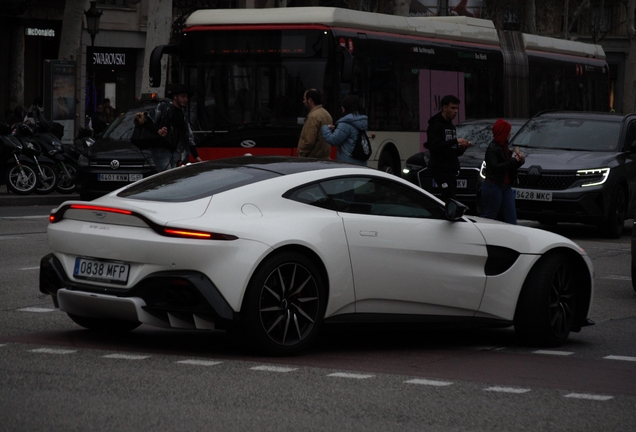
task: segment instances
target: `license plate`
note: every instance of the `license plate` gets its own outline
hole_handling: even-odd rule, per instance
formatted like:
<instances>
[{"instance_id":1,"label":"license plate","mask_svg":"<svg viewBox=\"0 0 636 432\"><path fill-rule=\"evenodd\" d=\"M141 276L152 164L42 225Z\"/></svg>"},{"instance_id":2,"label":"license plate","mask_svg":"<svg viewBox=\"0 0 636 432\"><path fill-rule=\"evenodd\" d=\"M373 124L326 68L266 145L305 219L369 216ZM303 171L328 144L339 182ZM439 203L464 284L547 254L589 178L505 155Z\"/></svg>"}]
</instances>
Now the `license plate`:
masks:
<instances>
[{"instance_id":1,"label":"license plate","mask_svg":"<svg viewBox=\"0 0 636 432\"><path fill-rule=\"evenodd\" d=\"M458 179L456 180L457 184L457 188L467 188L467 179ZM438 186L435 180L433 178L432 180L432 187L436 188Z\"/></svg>"},{"instance_id":2,"label":"license plate","mask_svg":"<svg viewBox=\"0 0 636 432\"><path fill-rule=\"evenodd\" d=\"M98 181L127 181L134 182L142 179L144 175L140 174L98 174Z\"/></svg>"},{"instance_id":3,"label":"license plate","mask_svg":"<svg viewBox=\"0 0 636 432\"><path fill-rule=\"evenodd\" d=\"M90 259L77 257L76 259L73 274L75 278L121 285L126 285L129 276L130 264L125 263Z\"/></svg>"},{"instance_id":4,"label":"license plate","mask_svg":"<svg viewBox=\"0 0 636 432\"><path fill-rule=\"evenodd\" d=\"M516 195L516 199L523 200L544 201L548 201L548 202L552 201L552 192L539 191L535 190L520 190L515 190Z\"/></svg>"}]
</instances>

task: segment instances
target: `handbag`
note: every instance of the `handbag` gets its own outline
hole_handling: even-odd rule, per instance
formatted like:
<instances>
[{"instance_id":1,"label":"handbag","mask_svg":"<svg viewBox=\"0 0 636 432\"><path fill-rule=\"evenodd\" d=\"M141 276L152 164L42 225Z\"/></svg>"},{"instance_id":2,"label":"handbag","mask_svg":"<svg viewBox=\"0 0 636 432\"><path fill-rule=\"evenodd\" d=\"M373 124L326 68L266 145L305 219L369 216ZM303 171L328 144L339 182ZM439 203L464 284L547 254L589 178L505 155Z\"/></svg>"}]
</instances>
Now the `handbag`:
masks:
<instances>
[{"instance_id":1,"label":"handbag","mask_svg":"<svg viewBox=\"0 0 636 432\"><path fill-rule=\"evenodd\" d=\"M147 112L139 112L135 114L134 121L134 129L130 142L141 150L156 148L169 148L170 146L169 142L158 134L158 128L154 121L149 117Z\"/></svg>"}]
</instances>

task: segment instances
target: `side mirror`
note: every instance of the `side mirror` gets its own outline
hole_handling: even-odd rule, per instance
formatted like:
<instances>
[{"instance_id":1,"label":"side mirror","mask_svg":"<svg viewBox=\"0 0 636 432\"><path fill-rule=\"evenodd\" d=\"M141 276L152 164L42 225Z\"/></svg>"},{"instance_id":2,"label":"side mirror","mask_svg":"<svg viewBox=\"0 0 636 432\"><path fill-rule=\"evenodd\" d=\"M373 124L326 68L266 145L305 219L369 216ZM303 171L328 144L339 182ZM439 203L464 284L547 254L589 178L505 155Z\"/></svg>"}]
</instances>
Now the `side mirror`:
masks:
<instances>
[{"instance_id":1,"label":"side mirror","mask_svg":"<svg viewBox=\"0 0 636 432\"><path fill-rule=\"evenodd\" d=\"M456 221L461 220L465 213L468 208L467 206L451 198L445 205L445 213L446 219L452 221Z\"/></svg>"}]
</instances>

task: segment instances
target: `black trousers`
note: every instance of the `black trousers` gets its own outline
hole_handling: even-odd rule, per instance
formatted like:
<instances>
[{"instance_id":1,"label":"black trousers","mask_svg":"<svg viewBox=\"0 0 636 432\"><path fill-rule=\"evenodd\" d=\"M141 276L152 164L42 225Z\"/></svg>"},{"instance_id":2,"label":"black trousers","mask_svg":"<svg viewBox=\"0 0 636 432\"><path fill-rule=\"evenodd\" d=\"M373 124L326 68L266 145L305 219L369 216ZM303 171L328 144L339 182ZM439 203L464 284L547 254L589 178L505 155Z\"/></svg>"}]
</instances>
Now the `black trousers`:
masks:
<instances>
[{"instance_id":1,"label":"black trousers","mask_svg":"<svg viewBox=\"0 0 636 432\"><path fill-rule=\"evenodd\" d=\"M437 185L441 192L441 198L444 202L448 202L450 198L451 199L455 199L456 197L457 181L455 172L436 172L433 177Z\"/></svg>"}]
</instances>

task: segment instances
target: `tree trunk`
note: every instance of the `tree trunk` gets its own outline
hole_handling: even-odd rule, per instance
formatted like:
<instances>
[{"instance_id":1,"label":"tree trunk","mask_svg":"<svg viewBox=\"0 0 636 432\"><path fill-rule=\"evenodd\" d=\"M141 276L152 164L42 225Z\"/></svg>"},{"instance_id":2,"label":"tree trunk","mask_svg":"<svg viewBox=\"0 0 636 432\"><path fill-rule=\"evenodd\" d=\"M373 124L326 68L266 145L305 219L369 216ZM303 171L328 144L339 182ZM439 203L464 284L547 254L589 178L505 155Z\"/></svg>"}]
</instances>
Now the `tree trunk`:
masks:
<instances>
[{"instance_id":1,"label":"tree trunk","mask_svg":"<svg viewBox=\"0 0 636 432\"><path fill-rule=\"evenodd\" d=\"M58 59L63 60L77 60L81 45L81 40L83 20L84 8L87 4L87 0L66 0L66 4L64 10L63 20L60 41L60 46Z\"/></svg>"},{"instance_id":2,"label":"tree trunk","mask_svg":"<svg viewBox=\"0 0 636 432\"><path fill-rule=\"evenodd\" d=\"M11 37L12 43L10 56L8 60L10 65L9 88L9 106L14 109L17 104L26 108L24 97L24 56L25 44L24 27L21 25L16 25L13 29ZM32 102L28 101L29 105Z\"/></svg>"},{"instance_id":3,"label":"tree trunk","mask_svg":"<svg viewBox=\"0 0 636 432\"><path fill-rule=\"evenodd\" d=\"M149 81L149 63L152 52L155 47L161 45L165 45L169 44L172 25L172 0L155 0L148 3L148 18L144 59L142 72L141 93L157 93L160 97L164 97L166 80L167 60L165 57L162 59L161 86L151 88Z\"/></svg>"},{"instance_id":4,"label":"tree trunk","mask_svg":"<svg viewBox=\"0 0 636 432\"><path fill-rule=\"evenodd\" d=\"M629 37L629 49L625 69L625 84L622 111L625 113L633 113L636 109L636 30L634 27L634 16L636 5L636 0L629 0L627 6L627 30Z\"/></svg>"}]
</instances>

